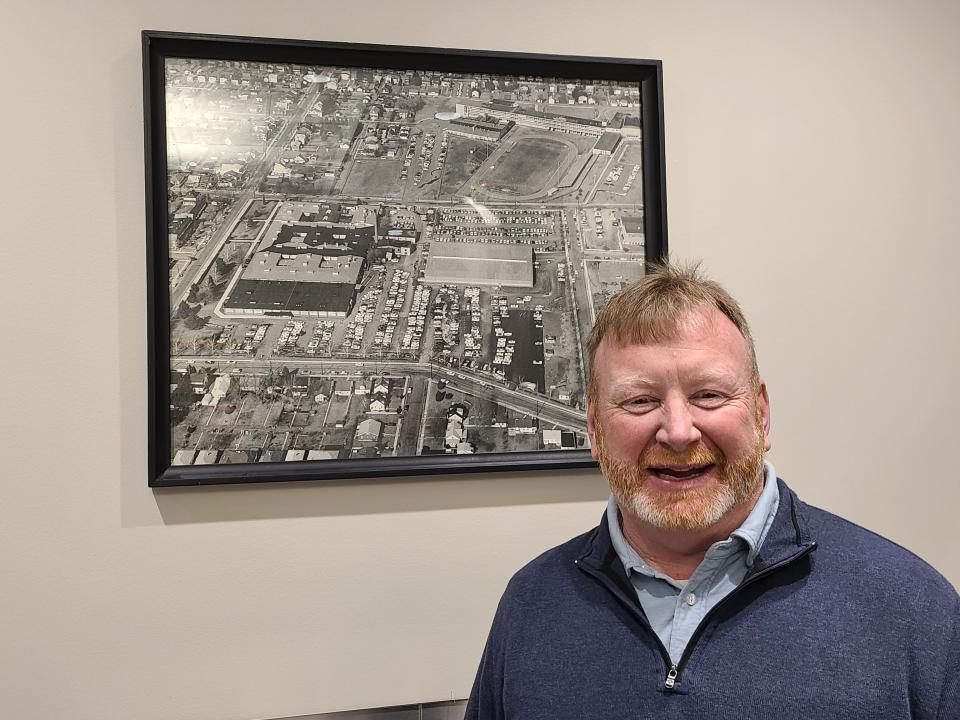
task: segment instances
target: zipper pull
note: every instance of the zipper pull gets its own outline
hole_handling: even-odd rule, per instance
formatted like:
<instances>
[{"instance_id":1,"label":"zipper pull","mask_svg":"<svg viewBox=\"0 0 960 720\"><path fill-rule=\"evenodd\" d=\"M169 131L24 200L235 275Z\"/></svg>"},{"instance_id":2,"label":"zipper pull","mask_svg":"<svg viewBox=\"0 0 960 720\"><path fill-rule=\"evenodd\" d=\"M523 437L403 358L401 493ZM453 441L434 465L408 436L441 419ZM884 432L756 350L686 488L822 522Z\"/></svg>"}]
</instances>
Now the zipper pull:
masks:
<instances>
[{"instance_id":1,"label":"zipper pull","mask_svg":"<svg viewBox=\"0 0 960 720\"><path fill-rule=\"evenodd\" d=\"M678 675L678 669L676 665L672 665L668 672L665 682L666 689L673 689L676 683L676 679Z\"/></svg>"}]
</instances>

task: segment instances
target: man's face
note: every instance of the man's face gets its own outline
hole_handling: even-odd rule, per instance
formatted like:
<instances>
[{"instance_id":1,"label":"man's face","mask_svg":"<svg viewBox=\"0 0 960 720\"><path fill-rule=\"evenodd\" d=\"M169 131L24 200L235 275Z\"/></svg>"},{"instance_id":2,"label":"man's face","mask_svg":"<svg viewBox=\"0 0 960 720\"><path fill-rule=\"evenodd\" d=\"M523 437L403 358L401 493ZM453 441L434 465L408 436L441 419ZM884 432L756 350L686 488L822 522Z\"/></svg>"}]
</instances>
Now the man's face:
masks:
<instances>
[{"instance_id":1,"label":"man's face","mask_svg":"<svg viewBox=\"0 0 960 720\"><path fill-rule=\"evenodd\" d=\"M596 350L593 369L597 396L588 406L588 426L594 458L598 460L621 510L640 520L665 529L700 529L717 523L736 505L757 494L762 480L763 452L769 448L769 404L765 384L754 385L746 341L731 321L715 308L706 307L688 315L674 339L655 345L619 346L605 339Z\"/></svg>"}]
</instances>

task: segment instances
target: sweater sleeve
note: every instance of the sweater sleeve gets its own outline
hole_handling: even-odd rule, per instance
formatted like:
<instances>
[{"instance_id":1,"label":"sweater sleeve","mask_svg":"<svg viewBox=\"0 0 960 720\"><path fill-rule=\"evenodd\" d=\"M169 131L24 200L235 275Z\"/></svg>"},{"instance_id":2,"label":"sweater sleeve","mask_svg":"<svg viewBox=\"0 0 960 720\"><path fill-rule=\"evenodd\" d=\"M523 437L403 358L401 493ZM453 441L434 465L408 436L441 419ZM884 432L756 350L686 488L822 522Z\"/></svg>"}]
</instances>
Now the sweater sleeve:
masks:
<instances>
[{"instance_id":1,"label":"sweater sleeve","mask_svg":"<svg viewBox=\"0 0 960 720\"><path fill-rule=\"evenodd\" d=\"M464 720L504 720L506 716L503 701L503 696L505 669L505 657L504 650L509 627L508 616L509 588L501 599L491 627L467 706Z\"/></svg>"},{"instance_id":2,"label":"sweater sleeve","mask_svg":"<svg viewBox=\"0 0 960 720\"><path fill-rule=\"evenodd\" d=\"M944 685L937 715L937 720L960 720L960 595L956 595L952 620L952 633L950 646L948 650Z\"/></svg>"},{"instance_id":3,"label":"sweater sleeve","mask_svg":"<svg viewBox=\"0 0 960 720\"><path fill-rule=\"evenodd\" d=\"M502 699L502 686L503 670L502 663L497 661L493 656L491 644L492 636L488 640L467 705L464 720L503 720L504 714Z\"/></svg>"}]
</instances>

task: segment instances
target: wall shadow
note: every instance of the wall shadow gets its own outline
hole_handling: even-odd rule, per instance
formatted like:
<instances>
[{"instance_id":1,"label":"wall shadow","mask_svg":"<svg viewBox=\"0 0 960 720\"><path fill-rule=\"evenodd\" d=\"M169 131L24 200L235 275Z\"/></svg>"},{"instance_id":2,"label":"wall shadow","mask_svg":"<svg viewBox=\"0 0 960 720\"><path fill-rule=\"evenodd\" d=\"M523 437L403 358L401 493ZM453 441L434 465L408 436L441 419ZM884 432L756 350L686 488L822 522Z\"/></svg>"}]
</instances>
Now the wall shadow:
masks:
<instances>
[{"instance_id":1,"label":"wall shadow","mask_svg":"<svg viewBox=\"0 0 960 720\"><path fill-rule=\"evenodd\" d=\"M459 476L437 476L426 478L365 479L344 481L314 481L249 485L231 485L179 488L157 488L153 493L164 524L175 524L262 519L374 514L559 503L604 501L609 492L606 482L598 470L554 470L517 473L481 473Z\"/></svg>"}]
</instances>

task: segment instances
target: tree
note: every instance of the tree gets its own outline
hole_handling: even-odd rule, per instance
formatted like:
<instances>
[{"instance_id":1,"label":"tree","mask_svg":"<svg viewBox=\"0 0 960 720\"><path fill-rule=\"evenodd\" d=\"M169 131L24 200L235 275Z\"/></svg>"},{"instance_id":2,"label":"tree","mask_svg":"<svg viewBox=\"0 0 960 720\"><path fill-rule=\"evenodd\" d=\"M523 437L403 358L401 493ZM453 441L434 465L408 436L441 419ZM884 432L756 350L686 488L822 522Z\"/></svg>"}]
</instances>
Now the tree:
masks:
<instances>
[{"instance_id":1,"label":"tree","mask_svg":"<svg viewBox=\"0 0 960 720\"><path fill-rule=\"evenodd\" d=\"M214 270L215 276L219 279L221 279L228 275L233 266L233 265L218 257L214 264Z\"/></svg>"},{"instance_id":2,"label":"tree","mask_svg":"<svg viewBox=\"0 0 960 720\"><path fill-rule=\"evenodd\" d=\"M200 296L204 301L208 300L216 296L219 286L212 276L208 275L204 281L203 286L203 290Z\"/></svg>"},{"instance_id":3,"label":"tree","mask_svg":"<svg viewBox=\"0 0 960 720\"><path fill-rule=\"evenodd\" d=\"M207 321L205 319L201 318L195 314L183 319L184 324L188 329L195 330L202 328L206 325Z\"/></svg>"},{"instance_id":4,"label":"tree","mask_svg":"<svg viewBox=\"0 0 960 720\"><path fill-rule=\"evenodd\" d=\"M188 302L184 300L179 305L173 316L173 320L184 320L196 314L196 309Z\"/></svg>"}]
</instances>

